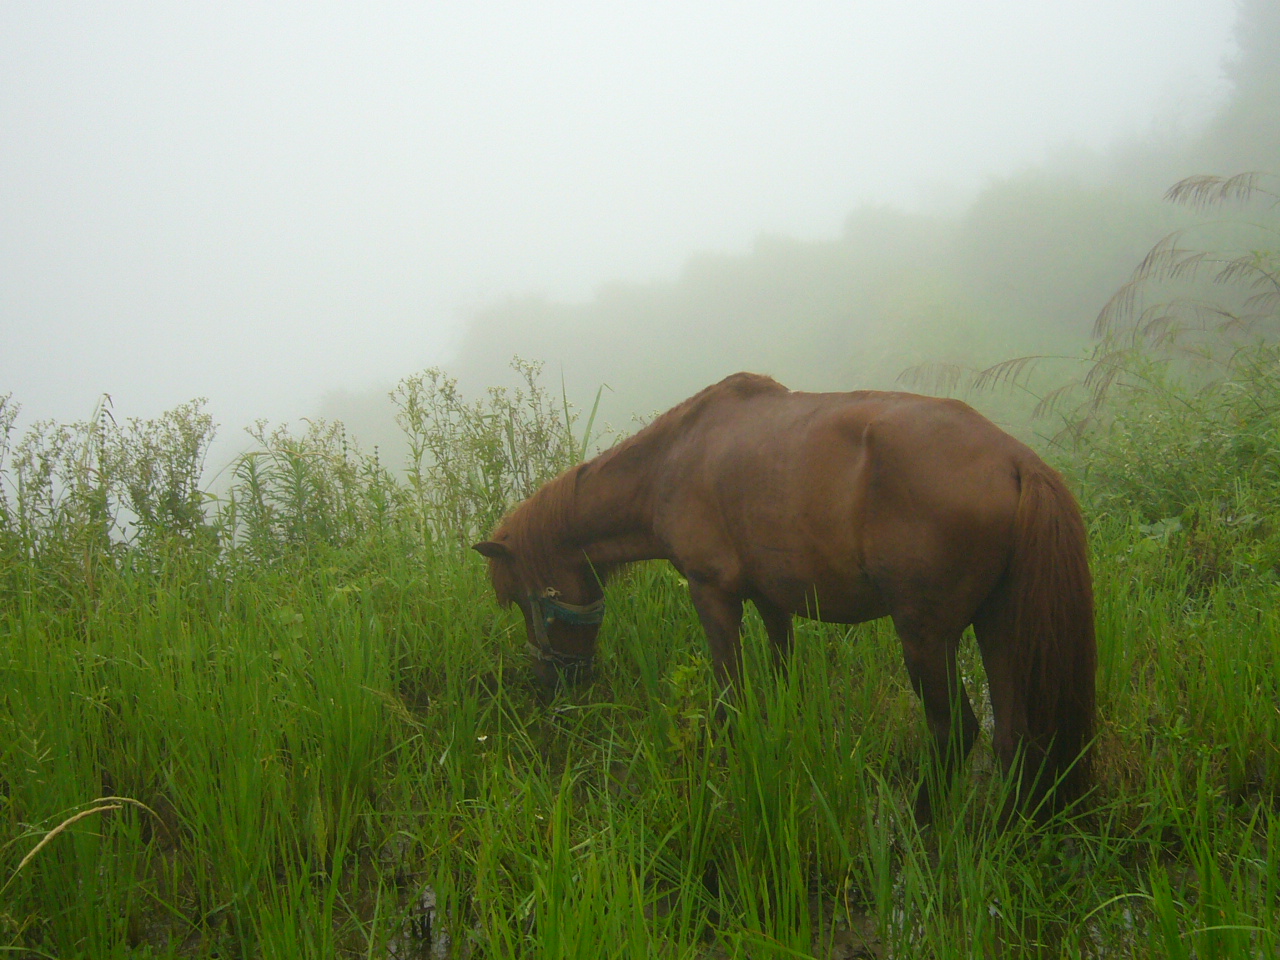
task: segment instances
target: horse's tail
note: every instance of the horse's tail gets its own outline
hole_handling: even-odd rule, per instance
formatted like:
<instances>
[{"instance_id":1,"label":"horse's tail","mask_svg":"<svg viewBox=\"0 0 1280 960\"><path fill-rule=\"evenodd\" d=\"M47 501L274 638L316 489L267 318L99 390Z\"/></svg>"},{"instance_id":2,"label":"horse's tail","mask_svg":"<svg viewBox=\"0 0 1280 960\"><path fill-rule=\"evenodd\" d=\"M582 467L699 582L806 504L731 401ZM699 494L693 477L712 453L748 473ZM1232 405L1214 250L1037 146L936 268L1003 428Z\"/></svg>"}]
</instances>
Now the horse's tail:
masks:
<instances>
[{"instance_id":1,"label":"horse's tail","mask_svg":"<svg viewBox=\"0 0 1280 960\"><path fill-rule=\"evenodd\" d=\"M1080 797L1091 781L1090 746L1094 735L1096 651L1092 582L1087 557L1086 532L1080 509L1058 474L1037 458L1019 464L1020 486L1013 551L1007 580L1012 617L1012 636L1007 636L1014 683L1025 710L1022 744L1024 751L1024 783L1035 781L1033 795L1040 795L1056 782L1055 807Z\"/></svg>"}]
</instances>

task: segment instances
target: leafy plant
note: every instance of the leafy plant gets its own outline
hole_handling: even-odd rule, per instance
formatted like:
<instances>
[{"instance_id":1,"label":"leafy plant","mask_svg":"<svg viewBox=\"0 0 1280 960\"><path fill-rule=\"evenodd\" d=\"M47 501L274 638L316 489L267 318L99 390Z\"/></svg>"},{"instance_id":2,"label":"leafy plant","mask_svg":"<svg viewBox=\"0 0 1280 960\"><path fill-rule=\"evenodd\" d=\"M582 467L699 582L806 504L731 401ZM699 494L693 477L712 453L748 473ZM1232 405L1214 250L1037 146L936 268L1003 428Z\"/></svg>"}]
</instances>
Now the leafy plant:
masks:
<instances>
[{"instance_id":1,"label":"leafy plant","mask_svg":"<svg viewBox=\"0 0 1280 960\"><path fill-rule=\"evenodd\" d=\"M178 406L155 419L128 418L124 428L112 430L107 448L113 469L117 498L131 512L139 546L154 549L164 542L176 539L204 546L212 546L213 528L209 525L206 510L207 498L201 488L208 450L217 430L212 418L203 408L205 400L196 400Z\"/></svg>"},{"instance_id":2,"label":"leafy plant","mask_svg":"<svg viewBox=\"0 0 1280 960\"><path fill-rule=\"evenodd\" d=\"M563 393L558 402L541 382L542 363L514 358L511 364L522 384L514 389L491 387L483 399L465 400L455 380L436 367L402 380L390 394L397 409L396 418L409 443L407 479L428 534L441 533L463 540L488 531L512 505L530 496L543 483L584 458L590 446L592 428L600 396L599 392L580 440L574 435L578 416Z\"/></svg>"},{"instance_id":3,"label":"leafy plant","mask_svg":"<svg viewBox=\"0 0 1280 960\"><path fill-rule=\"evenodd\" d=\"M396 480L381 462L376 452L366 455L347 436L341 423L308 420L304 431L296 435L286 424L269 431L266 421L259 421L247 431L258 447L239 456L231 466L232 484L219 505L219 522L228 544L244 558L270 561L351 544L374 532L387 532L401 521L407 502Z\"/></svg>"}]
</instances>

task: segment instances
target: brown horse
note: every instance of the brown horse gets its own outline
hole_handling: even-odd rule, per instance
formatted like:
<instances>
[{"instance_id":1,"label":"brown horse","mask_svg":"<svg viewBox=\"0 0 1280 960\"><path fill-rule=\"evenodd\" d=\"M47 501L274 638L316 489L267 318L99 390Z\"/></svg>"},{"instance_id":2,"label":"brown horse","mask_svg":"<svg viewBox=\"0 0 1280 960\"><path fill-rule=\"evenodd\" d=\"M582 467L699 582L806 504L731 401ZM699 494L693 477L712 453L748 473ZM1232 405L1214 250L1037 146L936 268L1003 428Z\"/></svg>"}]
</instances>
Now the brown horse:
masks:
<instances>
[{"instance_id":1,"label":"brown horse","mask_svg":"<svg viewBox=\"0 0 1280 960\"><path fill-rule=\"evenodd\" d=\"M521 606L537 671L544 680L588 671L603 610L601 576L627 562L663 557L685 576L722 682L730 686L741 674L740 629L745 599L756 605L780 662L791 646L793 614L844 624L892 616L913 686L923 703L936 750L948 775L968 754L979 728L957 669L956 650L966 626L973 624L987 673L994 719L994 748L1007 772L1015 767L1022 802L1036 803L1055 782L1054 805L1077 798L1088 784L1094 713L1095 642L1091 583L1082 515L1060 477L1033 452L960 401L884 392L794 393L770 378L740 372L700 392L616 447L557 476L515 509L476 550L487 558L498 601ZM923 823L932 819L929 789L917 794L916 816Z\"/></svg>"}]
</instances>

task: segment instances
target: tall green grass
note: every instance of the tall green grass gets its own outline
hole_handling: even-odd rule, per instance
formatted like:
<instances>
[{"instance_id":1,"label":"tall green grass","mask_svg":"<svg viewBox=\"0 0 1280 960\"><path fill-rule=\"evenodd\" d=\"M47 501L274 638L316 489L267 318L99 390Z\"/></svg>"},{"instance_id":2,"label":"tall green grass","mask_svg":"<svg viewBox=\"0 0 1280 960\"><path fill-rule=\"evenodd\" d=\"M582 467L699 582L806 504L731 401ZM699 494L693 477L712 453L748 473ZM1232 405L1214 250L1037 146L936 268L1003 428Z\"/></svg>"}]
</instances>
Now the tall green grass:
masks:
<instances>
[{"instance_id":1,"label":"tall green grass","mask_svg":"<svg viewBox=\"0 0 1280 960\"><path fill-rule=\"evenodd\" d=\"M721 725L701 631L680 578L666 565L637 565L611 584L595 684L551 699L528 681L520 617L493 604L482 563L403 480L326 428L299 436L259 430L260 449L239 464L236 485L197 523L122 536L107 472L49 485L37 511L10 486L0 572L0 948L31 957L1022 957L1259 957L1280 953L1280 611L1269 567L1237 561L1249 544L1221 541L1227 561L1205 574L1206 543L1228 527L1154 525L1141 513L1097 512L1091 530L1100 629L1098 786L1087 811L995 829L1003 786L984 737L924 834L911 818L913 790L925 770L926 730L888 623L846 627L800 622L791 669L777 675L759 622L747 618L745 690ZM962 673L984 719L985 679L971 639L962 650ZM95 462L86 427L65 443L70 466ZM456 515L483 516L481 500Z\"/></svg>"},{"instance_id":2,"label":"tall green grass","mask_svg":"<svg viewBox=\"0 0 1280 960\"><path fill-rule=\"evenodd\" d=\"M454 956L832 956L861 942L890 956L1044 955L1259 956L1280 949L1279 763L1280 614L1245 590L1217 586L1206 599L1189 598L1169 572L1133 570L1131 529L1097 541L1101 659L1100 783L1092 815L998 833L991 824L1001 785L982 744L934 829L922 837L909 815L925 734L890 630L802 625L790 674L774 677L760 629L748 632L750 690L726 730L718 727L697 624L673 575L643 567L613 586L597 684L548 703L525 680L515 622L490 604L479 565L459 553L406 562L388 578L327 568L296 575L243 571L229 582L158 585L149 578L120 576L101 583L94 612L60 613L29 600L5 611L0 647L4 943L39 956L387 956L446 942ZM16 870L43 835L104 796L138 801L75 822ZM981 693L980 662L968 650L968 680Z\"/></svg>"}]
</instances>

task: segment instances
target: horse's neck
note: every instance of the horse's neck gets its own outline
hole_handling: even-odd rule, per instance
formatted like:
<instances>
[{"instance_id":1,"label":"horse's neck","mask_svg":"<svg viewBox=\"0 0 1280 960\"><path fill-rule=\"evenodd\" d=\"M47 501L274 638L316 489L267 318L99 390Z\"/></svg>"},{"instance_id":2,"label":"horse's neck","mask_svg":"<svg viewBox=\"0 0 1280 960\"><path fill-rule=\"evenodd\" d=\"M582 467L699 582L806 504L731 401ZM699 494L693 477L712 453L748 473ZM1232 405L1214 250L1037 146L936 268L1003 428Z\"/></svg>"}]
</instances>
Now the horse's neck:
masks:
<instances>
[{"instance_id":1,"label":"horse's neck","mask_svg":"<svg viewBox=\"0 0 1280 960\"><path fill-rule=\"evenodd\" d=\"M594 563L613 564L659 558L664 555L653 534L651 488L654 469L660 458L633 447L623 455L613 450L582 467L577 482L574 525L582 546Z\"/></svg>"}]
</instances>

